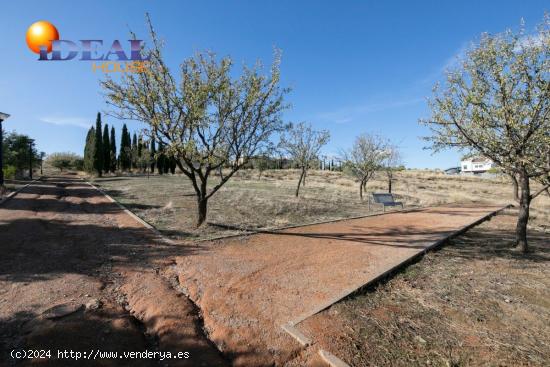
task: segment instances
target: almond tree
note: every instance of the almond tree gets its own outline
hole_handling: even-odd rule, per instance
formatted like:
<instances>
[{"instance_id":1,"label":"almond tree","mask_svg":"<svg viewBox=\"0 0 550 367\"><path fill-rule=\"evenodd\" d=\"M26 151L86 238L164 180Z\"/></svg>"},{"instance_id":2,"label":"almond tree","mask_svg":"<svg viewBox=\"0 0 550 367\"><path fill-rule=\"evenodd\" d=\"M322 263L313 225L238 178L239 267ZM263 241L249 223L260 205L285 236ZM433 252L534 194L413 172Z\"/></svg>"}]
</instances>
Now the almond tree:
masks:
<instances>
[{"instance_id":1,"label":"almond tree","mask_svg":"<svg viewBox=\"0 0 550 367\"><path fill-rule=\"evenodd\" d=\"M346 171L359 180L359 194L362 201L363 199L363 193L366 189L367 184L374 176L377 171L383 168L383 164L388 154L388 144L387 140L377 135L371 135L366 133L357 137L351 149L343 154Z\"/></svg>"},{"instance_id":2,"label":"almond tree","mask_svg":"<svg viewBox=\"0 0 550 367\"><path fill-rule=\"evenodd\" d=\"M311 168L312 163L317 159L320 149L327 144L330 138L329 132L325 130L319 131L313 130L312 125L302 122L295 125L291 124L287 127L287 131L281 136L281 140L279 144L280 149L287 154L292 161L297 164L300 170L300 176L297 187L294 195L298 198L299 194L300 186L304 184L308 169Z\"/></svg>"},{"instance_id":3,"label":"almond tree","mask_svg":"<svg viewBox=\"0 0 550 367\"><path fill-rule=\"evenodd\" d=\"M471 150L494 161L505 173L517 180L519 188L519 211L516 229L516 247L523 252L528 252L527 231L530 205L533 199L548 189L550 181L550 22L547 16L535 35L526 35L522 29L516 33L510 31L496 35L483 34L479 43L471 48L459 66L447 72L447 80L443 88L436 86L433 97L429 102L432 112L431 119L420 121L431 128L432 136L427 138L436 151L450 147ZM532 191L533 182L538 182L537 190Z\"/></svg>"},{"instance_id":4,"label":"almond tree","mask_svg":"<svg viewBox=\"0 0 550 367\"><path fill-rule=\"evenodd\" d=\"M383 158L382 167L386 175L388 183L388 192L392 194L392 184L394 180L394 174L398 168L402 163L401 154L398 147L392 144L388 144L386 148L386 154L384 160Z\"/></svg>"},{"instance_id":5,"label":"almond tree","mask_svg":"<svg viewBox=\"0 0 550 367\"><path fill-rule=\"evenodd\" d=\"M272 147L270 143L271 136L282 129L281 113L286 107L282 99L288 90L279 88L280 73L279 69L280 57L277 51L270 73L266 75L261 73L262 69L260 63L251 68L244 67L240 77L234 77L232 58L226 57L219 60L211 53L202 53L183 61L179 69L179 78L167 67L162 55L162 46L149 20L152 42L149 65L140 73L126 73L117 81L108 78L102 82L107 101L114 107L113 115L119 118L137 120L146 124L145 133L163 147L167 157L174 157L179 168L192 184L197 198L197 227L206 221L208 200L240 169L254 156L267 153ZM221 168L226 168L220 178L210 186L209 177Z\"/></svg>"}]
</instances>

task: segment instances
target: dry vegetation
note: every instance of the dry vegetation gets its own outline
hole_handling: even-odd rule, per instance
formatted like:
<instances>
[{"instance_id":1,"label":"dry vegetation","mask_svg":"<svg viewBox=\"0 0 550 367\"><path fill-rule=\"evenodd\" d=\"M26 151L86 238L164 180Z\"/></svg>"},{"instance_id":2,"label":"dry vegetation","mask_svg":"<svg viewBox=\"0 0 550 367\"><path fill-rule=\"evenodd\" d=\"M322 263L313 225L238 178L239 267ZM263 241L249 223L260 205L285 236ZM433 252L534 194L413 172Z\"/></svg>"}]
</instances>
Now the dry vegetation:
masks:
<instances>
[{"instance_id":1,"label":"dry vegetation","mask_svg":"<svg viewBox=\"0 0 550 367\"><path fill-rule=\"evenodd\" d=\"M539 232L530 232L530 242L533 252L525 256L513 251L514 233L508 229L514 225L516 212L508 212L469 231L438 252L431 253L386 283L377 288L343 301L307 320L300 326L320 344L354 366L481 366L547 366L550 359L550 287L550 258L549 235Z\"/></svg>"},{"instance_id":2,"label":"dry vegetation","mask_svg":"<svg viewBox=\"0 0 550 367\"><path fill-rule=\"evenodd\" d=\"M297 199L293 196L299 172L295 170L270 170L263 173L260 179L256 170L242 170L209 201L208 222L227 224L241 227L270 228L365 215L369 214L367 203L359 200L358 183L340 172L322 171L312 171L308 174L306 186ZM185 177L168 175L156 176L108 177L94 180L96 183L147 221L168 235L178 238L204 238L232 233L215 226L209 225L198 230L194 229L196 201L193 190ZM451 176L431 171L404 171L397 174L392 191L405 203L405 207L437 205L447 203L469 203L506 204L512 202L511 184L505 179L486 179L477 177ZM550 230L550 197L542 196L534 200L532 212L532 225ZM368 184L367 191L387 191L384 175L380 175Z\"/></svg>"}]
</instances>

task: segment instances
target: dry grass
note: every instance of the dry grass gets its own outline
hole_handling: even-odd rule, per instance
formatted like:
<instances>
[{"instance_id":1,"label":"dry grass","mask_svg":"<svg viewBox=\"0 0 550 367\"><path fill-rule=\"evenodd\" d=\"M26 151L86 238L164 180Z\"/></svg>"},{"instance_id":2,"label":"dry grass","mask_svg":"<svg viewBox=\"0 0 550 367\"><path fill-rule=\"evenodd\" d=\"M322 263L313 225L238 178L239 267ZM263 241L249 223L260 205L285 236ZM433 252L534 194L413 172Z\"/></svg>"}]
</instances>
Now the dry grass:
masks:
<instances>
[{"instance_id":1,"label":"dry grass","mask_svg":"<svg viewBox=\"0 0 550 367\"><path fill-rule=\"evenodd\" d=\"M237 173L209 202L208 221L241 227L270 228L357 216L369 214L367 202L361 202L358 193L358 183L351 178L339 172L321 171L311 171L307 178L306 188L302 188L299 199L293 196L299 173L294 170L267 170L259 180L257 171L245 170ZM168 235L178 238L205 238L231 233L214 226L205 226L197 231L194 227L196 203L193 189L186 177L169 175L148 177L143 176L125 177L106 177L94 181L140 216ZM392 190L408 207L436 205L448 203L471 203L506 204L512 201L510 182L504 179L485 179L477 177L449 176L431 171L404 171L397 174ZM532 224L539 227L550 228L550 199L543 195L533 203ZM387 191L387 185L382 176L368 183L368 191Z\"/></svg>"},{"instance_id":2,"label":"dry grass","mask_svg":"<svg viewBox=\"0 0 550 367\"><path fill-rule=\"evenodd\" d=\"M550 359L550 324L546 320L550 320L550 235L532 231L530 235L533 252L526 256L511 250L514 238L513 231L508 230L515 222L515 213L508 212L471 230L438 252L430 253L421 260L376 289L343 301L308 320L301 326L323 346L355 366L481 366L518 366L522 365L547 366Z\"/></svg>"}]
</instances>

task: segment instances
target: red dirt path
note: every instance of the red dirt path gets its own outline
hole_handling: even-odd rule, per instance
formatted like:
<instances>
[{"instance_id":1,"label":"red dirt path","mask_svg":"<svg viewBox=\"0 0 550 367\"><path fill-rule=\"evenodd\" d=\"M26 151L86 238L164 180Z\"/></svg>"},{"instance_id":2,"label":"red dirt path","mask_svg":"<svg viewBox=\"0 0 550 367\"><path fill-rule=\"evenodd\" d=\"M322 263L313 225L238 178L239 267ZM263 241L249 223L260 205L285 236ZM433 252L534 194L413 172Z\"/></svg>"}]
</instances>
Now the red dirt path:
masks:
<instances>
[{"instance_id":1,"label":"red dirt path","mask_svg":"<svg viewBox=\"0 0 550 367\"><path fill-rule=\"evenodd\" d=\"M100 193L79 179L68 177L53 177L33 184L0 206L0 342L0 366L35 364L53 366L158 366L160 361L151 359L109 359L91 360L57 359L57 350L134 352L151 351L190 352L190 359L164 360L161 365L178 366L224 366L229 364L203 334L197 309L186 297L181 297L155 270L167 265L167 261L176 254L181 256L192 250L179 245L171 246L161 241ZM52 349L52 358L18 361L10 358L10 350L15 349ZM60 305L74 312L51 319L51 308Z\"/></svg>"},{"instance_id":2,"label":"red dirt path","mask_svg":"<svg viewBox=\"0 0 550 367\"><path fill-rule=\"evenodd\" d=\"M196 253L178 258L173 270L178 276L180 284L202 311L205 325L212 339L224 353L234 356L233 364L239 366L264 365L274 361L278 364L312 365L311 348L304 349L279 327L287 322L298 322L327 306L381 274L453 232L499 208L495 207L456 207L448 206L430 208L409 212L399 212L378 216L301 227L274 233L266 233L200 244Z\"/></svg>"}]
</instances>

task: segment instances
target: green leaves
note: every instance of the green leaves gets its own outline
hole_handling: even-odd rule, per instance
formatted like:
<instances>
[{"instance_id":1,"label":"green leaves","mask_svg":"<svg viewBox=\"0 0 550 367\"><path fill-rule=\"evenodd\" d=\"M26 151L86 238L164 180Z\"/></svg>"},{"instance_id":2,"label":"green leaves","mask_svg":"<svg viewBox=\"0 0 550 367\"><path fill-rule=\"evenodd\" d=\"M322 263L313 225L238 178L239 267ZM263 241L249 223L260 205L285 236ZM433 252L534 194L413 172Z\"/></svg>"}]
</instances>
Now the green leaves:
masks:
<instances>
[{"instance_id":1,"label":"green leaves","mask_svg":"<svg viewBox=\"0 0 550 367\"><path fill-rule=\"evenodd\" d=\"M279 147L282 151L288 154L290 158L300 167L305 167L307 170L311 164L317 157L321 148L328 143L331 134L325 130L317 131L312 128L311 124L305 122L301 122L297 124L291 124L281 136Z\"/></svg>"},{"instance_id":2,"label":"green leaves","mask_svg":"<svg viewBox=\"0 0 550 367\"><path fill-rule=\"evenodd\" d=\"M180 169L192 182L197 195L202 200L206 200L218 190L233 174L255 156L268 153L272 148L270 137L282 129L281 112L288 107L283 102L283 97L290 90L279 88L279 74L280 52L276 50L270 73L264 74L260 63L251 68L244 67L239 76L234 77L233 62L230 57L219 58L212 52L199 53L181 63L176 76L163 61L162 46L148 18L151 37L153 41L147 71L140 73L126 73L117 81L108 77L101 82L107 102L113 109L110 113L117 118L141 121L147 125L144 133L163 147L163 154L175 158ZM220 182L209 190L206 183L211 172L227 168L230 173L222 177ZM198 217L204 221L204 212Z\"/></svg>"},{"instance_id":3,"label":"green leaves","mask_svg":"<svg viewBox=\"0 0 550 367\"><path fill-rule=\"evenodd\" d=\"M431 147L437 151L449 147L471 149L491 159L507 172L517 172L521 167L526 168L530 177L539 177L548 171L550 152L550 111L550 24L547 17L536 35L525 35L522 29L517 34L510 31L496 35L483 34L478 44L473 46L467 53L460 66L447 72L447 81L443 88L438 87L434 88L434 96L429 102L432 113L432 118L420 121L431 128L432 135L426 139L431 142Z\"/></svg>"}]
</instances>

